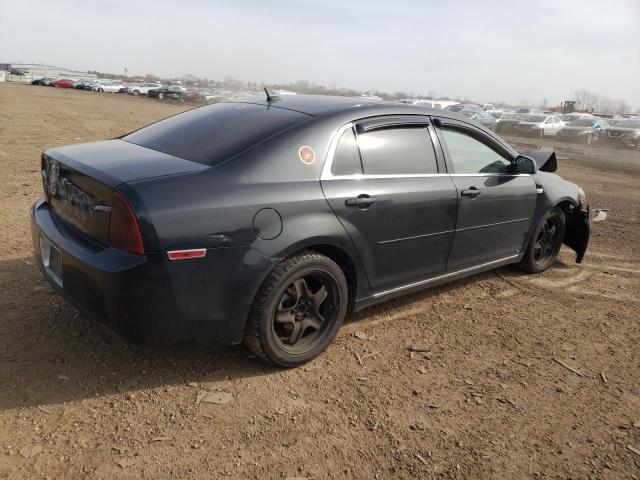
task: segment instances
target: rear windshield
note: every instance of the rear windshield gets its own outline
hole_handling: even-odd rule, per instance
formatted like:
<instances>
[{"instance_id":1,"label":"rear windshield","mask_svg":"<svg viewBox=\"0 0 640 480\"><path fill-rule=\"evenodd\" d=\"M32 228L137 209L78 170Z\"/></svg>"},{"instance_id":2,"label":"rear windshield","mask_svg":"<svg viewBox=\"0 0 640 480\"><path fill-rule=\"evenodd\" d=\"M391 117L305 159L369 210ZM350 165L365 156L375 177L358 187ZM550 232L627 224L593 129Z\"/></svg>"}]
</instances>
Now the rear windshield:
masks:
<instances>
[{"instance_id":1,"label":"rear windshield","mask_svg":"<svg viewBox=\"0 0 640 480\"><path fill-rule=\"evenodd\" d=\"M309 117L305 114L279 108L246 103L218 103L189 111L166 119L138 130L122 138L128 142L151 149L210 166L217 164L241 152L263 140Z\"/></svg>"}]
</instances>

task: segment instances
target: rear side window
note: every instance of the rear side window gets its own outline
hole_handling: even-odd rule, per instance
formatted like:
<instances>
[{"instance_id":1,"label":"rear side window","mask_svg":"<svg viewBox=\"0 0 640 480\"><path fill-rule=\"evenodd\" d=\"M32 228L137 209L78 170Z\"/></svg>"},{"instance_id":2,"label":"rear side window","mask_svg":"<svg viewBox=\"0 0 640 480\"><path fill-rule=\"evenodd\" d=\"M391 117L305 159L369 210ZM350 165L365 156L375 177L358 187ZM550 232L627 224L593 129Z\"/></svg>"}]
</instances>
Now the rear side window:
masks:
<instances>
[{"instance_id":1,"label":"rear side window","mask_svg":"<svg viewBox=\"0 0 640 480\"><path fill-rule=\"evenodd\" d=\"M442 134L454 168L454 173L459 174L496 173L512 173L511 162L500 154L495 150L472 136L460 130L446 127L440 130Z\"/></svg>"},{"instance_id":2,"label":"rear side window","mask_svg":"<svg viewBox=\"0 0 640 480\"><path fill-rule=\"evenodd\" d=\"M437 167L434 149L427 128L423 126L403 126L399 128L388 128L375 130L358 135L358 142L366 175L411 174L422 174L437 173Z\"/></svg>"},{"instance_id":3,"label":"rear side window","mask_svg":"<svg viewBox=\"0 0 640 480\"><path fill-rule=\"evenodd\" d=\"M263 140L308 118L306 114L280 108L244 103L218 103L179 114L138 130L122 138L128 142L151 149L210 166L217 164L241 152Z\"/></svg>"},{"instance_id":4,"label":"rear side window","mask_svg":"<svg viewBox=\"0 0 640 480\"><path fill-rule=\"evenodd\" d=\"M338 143L333 159L331 170L332 174L336 176L362 174L362 166L358 150L356 138L352 128L350 128L343 133Z\"/></svg>"}]
</instances>

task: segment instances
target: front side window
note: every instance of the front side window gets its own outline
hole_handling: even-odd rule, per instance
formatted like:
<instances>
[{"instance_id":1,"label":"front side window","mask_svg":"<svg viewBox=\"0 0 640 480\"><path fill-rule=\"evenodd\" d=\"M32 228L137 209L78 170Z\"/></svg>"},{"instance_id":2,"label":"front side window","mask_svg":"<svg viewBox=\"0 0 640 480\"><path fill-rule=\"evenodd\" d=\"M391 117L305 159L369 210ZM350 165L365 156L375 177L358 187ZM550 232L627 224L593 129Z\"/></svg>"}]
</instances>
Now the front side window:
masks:
<instances>
[{"instance_id":1,"label":"front side window","mask_svg":"<svg viewBox=\"0 0 640 480\"><path fill-rule=\"evenodd\" d=\"M400 126L399 127L378 129L358 135L358 142L366 175L393 175L426 174L438 173L435 154L432 142L427 128L423 125L417 126Z\"/></svg>"},{"instance_id":2,"label":"front side window","mask_svg":"<svg viewBox=\"0 0 640 480\"><path fill-rule=\"evenodd\" d=\"M336 176L353 175L362 174L362 166L358 149L356 138L352 128L348 128L342 135L338 143L335 151L331 168L332 174Z\"/></svg>"},{"instance_id":3,"label":"front side window","mask_svg":"<svg viewBox=\"0 0 640 480\"><path fill-rule=\"evenodd\" d=\"M455 174L512 173L511 162L492 148L470 135L461 130L457 129L444 127L440 130L449 153Z\"/></svg>"}]
</instances>

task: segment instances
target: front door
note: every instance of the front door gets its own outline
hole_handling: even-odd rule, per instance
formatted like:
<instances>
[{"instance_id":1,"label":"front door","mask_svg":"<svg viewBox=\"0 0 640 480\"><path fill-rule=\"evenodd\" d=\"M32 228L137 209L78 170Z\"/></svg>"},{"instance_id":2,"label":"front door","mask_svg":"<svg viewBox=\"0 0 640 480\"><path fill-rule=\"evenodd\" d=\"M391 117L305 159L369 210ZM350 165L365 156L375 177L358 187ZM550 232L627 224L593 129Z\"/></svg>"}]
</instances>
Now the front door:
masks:
<instances>
[{"instance_id":1,"label":"front door","mask_svg":"<svg viewBox=\"0 0 640 480\"><path fill-rule=\"evenodd\" d=\"M512 159L507 151L488 135L468 124L442 118L438 132L447 160L447 164L456 187L458 198L458 216L452 250L448 264L448 271L452 272L520 255L524 250L528 232L536 206L537 190L532 175L514 174Z\"/></svg>"},{"instance_id":2,"label":"front door","mask_svg":"<svg viewBox=\"0 0 640 480\"><path fill-rule=\"evenodd\" d=\"M387 118L380 117L357 124L345 126L338 134L334 153L330 153L322 177L322 188L331 207L353 240L366 270L373 293L380 293L444 273L453 238L457 207L456 189L450 177L440 172L431 136L435 134L426 117L421 119L399 117Z\"/></svg>"}]
</instances>

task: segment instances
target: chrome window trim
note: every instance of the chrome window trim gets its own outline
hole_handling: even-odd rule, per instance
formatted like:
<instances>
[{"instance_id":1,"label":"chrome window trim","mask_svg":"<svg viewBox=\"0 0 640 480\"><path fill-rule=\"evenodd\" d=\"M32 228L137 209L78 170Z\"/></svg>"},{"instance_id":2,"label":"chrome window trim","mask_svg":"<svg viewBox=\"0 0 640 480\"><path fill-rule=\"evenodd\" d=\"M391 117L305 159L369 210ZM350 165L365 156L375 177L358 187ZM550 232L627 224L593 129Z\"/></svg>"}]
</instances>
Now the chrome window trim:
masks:
<instances>
[{"instance_id":1,"label":"chrome window trim","mask_svg":"<svg viewBox=\"0 0 640 480\"><path fill-rule=\"evenodd\" d=\"M344 132L353 126L353 122L348 122L347 124L343 125L334 131L330 140L321 175L321 180L337 178L365 177L361 174L342 176L334 176L331 171L334 156L339 140Z\"/></svg>"},{"instance_id":2,"label":"chrome window trim","mask_svg":"<svg viewBox=\"0 0 640 480\"><path fill-rule=\"evenodd\" d=\"M516 177L525 176L531 176L531 174L488 173L459 173L461 174L451 173L409 174L389 174L371 175L363 174L341 175L333 175L331 169L338 143L343 133L350 128L354 128L354 122L348 122L335 130L330 139L328 148L320 178L320 180L348 180L371 179L415 178L445 177L447 176L454 177L471 177L504 176Z\"/></svg>"}]
</instances>

